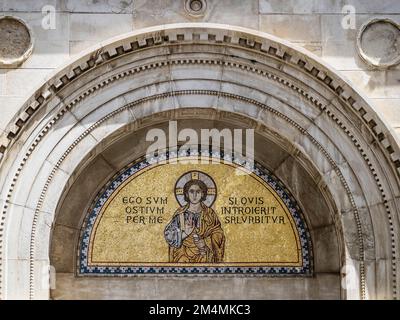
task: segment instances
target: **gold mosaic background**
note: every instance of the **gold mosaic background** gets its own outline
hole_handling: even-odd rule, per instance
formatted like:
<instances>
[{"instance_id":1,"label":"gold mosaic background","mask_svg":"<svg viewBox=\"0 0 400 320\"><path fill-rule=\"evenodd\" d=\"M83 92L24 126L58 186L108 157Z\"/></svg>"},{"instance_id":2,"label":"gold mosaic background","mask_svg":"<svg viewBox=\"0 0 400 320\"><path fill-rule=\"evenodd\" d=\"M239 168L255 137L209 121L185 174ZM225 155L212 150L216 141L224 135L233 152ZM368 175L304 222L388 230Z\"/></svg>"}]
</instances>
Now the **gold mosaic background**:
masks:
<instances>
[{"instance_id":1,"label":"gold mosaic background","mask_svg":"<svg viewBox=\"0 0 400 320\"><path fill-rule=\"evenodd\" d=\"M95 223L89 245L89 265L110 265L151 266L174 265L168 261L169 246L164 238L164 229L180 206L175 198L174 189L176 181L186 172L194 170L202 171L212 177L217 187L217 197L212 207L218 215L226 239L224 260L217 265L244 266L301 266L301 248L294 222L288 210L273 189L255 175L237 175L233 164L186 164L160 164L149 167L135 174L114 192L103 207ZM277 209L270 209L268 223L243 223L230 223L232 214L223 214L223 207L230 207L233 202L254 201L255 198L263 198L263 205L246 204L241 207L273 207ZM252 214L235 214L241 219ZM143 213L133 213L135 207Z\"/></svg>"}]
</instances>

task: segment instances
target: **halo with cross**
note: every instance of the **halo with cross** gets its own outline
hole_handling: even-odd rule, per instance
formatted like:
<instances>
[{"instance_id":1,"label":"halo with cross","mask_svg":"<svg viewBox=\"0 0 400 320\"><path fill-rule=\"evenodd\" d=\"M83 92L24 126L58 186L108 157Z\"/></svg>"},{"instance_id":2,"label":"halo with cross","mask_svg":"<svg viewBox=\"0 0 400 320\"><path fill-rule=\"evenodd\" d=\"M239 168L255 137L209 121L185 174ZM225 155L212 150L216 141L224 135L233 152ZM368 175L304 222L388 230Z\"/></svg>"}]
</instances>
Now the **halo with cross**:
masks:
<instances>
[{"instance_id":1,"label":"halo with cross","mask_svg":"<svg viewBox=\"0 0 400 320\"><path fill-rule=\"evenodd\" d=\"M183 174L177 181L175 185L175 196L178 203L182 206L186 205L187 203L184 197L184 191L183 193L184 186L188 181L193 180L200 180L206 184L207 188L207 193L206 200L202 202L208 207L211 207L215 201L217 193L216 185L213 179L207 174L203 172L199 171L190 171Z\"/></svg>"}]
</instances>

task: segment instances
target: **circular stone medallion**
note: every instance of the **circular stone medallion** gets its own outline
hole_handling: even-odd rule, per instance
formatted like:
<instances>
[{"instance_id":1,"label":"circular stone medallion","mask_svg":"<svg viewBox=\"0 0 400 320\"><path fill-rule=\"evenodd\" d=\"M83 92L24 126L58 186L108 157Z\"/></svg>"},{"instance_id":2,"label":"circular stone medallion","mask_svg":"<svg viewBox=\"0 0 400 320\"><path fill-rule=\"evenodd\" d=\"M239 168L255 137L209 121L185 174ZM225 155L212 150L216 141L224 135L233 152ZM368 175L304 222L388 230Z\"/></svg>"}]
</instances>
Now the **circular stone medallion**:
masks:
<instances>
[{"instance_id":1,"label":"circular stone medallion","mask_svg":"<svg viewBox=\"0 0 400 320\"><path fill-rule=\"evenodd\" d=\"M394 22L387 19L375 19L363 25L360 30L357 40L357 45L359 54L364 61L371 66L384 69L397 64L400 63L400 27Z\"/></svg>"},{"instance_id":2,"label":"circular stone medallion","mask_svg":"<svg viewBox=\"0 0 400 320\"><path fill-rule=\"evenodd\" d=\"M9 16L0 17L0 66L15 66L20 64L27 59L32 52L33 48L33 39L32 32L25 22L20 18Z\"/></svg>"},{"instance_id":3,"label":"circular stone medallion","mask_svg":"<svg viewBox=\"0 0 400 320\"><path fill-rule=\"evenodd\" d=\"M207 6L206 0L185 0L184 7L186 11L190 16L195 17L200 17L204 16Z\"/></svg>"}]
</instances>

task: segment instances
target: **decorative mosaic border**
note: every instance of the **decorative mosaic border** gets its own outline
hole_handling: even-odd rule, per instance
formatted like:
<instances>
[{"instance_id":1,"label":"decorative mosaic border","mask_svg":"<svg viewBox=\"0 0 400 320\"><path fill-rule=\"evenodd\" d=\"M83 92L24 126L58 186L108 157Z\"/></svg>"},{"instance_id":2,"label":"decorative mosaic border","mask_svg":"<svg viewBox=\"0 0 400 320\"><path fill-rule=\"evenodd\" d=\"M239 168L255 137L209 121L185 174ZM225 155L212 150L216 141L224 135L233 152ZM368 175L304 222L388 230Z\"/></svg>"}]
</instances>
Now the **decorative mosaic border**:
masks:
<instances>
[{"instance_id":1,"label":"decorative mosaic border","mask_svg":"<svg viewBox=\"0 0 400 320\"><path fill-rule=\"evenodd\" d=\"M159 161L167 160L171 158L201 155L196 151L185 154L177 154L176 151L168 151L157 158L148 161L144 158L140 158L125 168L115 177L109 182L96 198L93 205L89 209L79 244L78 257L77 275L83 276L94 275L140 275L165 274L194 275L198 274L209 275L230 275L228 274L283 276L297 275L302 276L309 276L313 274L313 259L311 238L301 210L296 201L289 191L278 178L274 176L271 172L260 164L255 162L253 173L269 185L278 195L288 209L295 223L301 246L301 251L303 266L299 267L288 266L268 267L239 267L235 266L213 267L178 267L175 265L170 267L166 266L161 267L147 266L138 267L128 266L88 266L88 254L90 237L97 218L105 203L120 186L131 177L138 172L155 164ZM219 159L227 163L232 163L239 165L243 161L223 153L209 151L208 157ZM204 156L204 152L200 154Z\"/></svg>"}]
</instances>

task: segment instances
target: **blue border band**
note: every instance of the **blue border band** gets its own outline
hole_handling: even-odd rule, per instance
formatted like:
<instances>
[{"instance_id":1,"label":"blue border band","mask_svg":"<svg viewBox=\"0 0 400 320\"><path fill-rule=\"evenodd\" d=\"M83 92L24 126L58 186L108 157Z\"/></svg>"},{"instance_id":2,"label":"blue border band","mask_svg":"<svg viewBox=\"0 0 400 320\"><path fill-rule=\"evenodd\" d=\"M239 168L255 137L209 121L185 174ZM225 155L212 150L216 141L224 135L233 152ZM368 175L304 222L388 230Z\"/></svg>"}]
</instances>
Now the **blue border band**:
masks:
<instances>
[{"instance_id":1,"label":"blue border band","mask_svg":"<svg viewBox=\"0 0 400 320\"><path fill-rule=\"evenodd\" d=\"M143 275L166 274L191 275L195 274L212 275L246 275L291 276L310 276L313 272L312 249L311 239L309 234L308 229L300 208L294 198L280 180L274 176L271 172L258 163L254 163L253 173L265 181L278 195L287 207L292 216L296 226L300 241L302 254L303 264L301 267L238 267L234 266L214 267L178 267L175 265L171 267L162 267L144 266L140 267L126 266L88 266L88 255L89 241L92 230L96 220L103 206L109 198L119 186L136 173L160 161L169 159L177 156L176 152L170 152L168 151L149 161L143 158L125 168L114 179L110 181L96 199L88 213L80 240L79 245L78 265L77 274L86 276L91 275L127 275ZM206 156L222 159L226 162L240 164L246 167L246 163L233 158L226 154L217 152L210 152ZM178 154L180 158L183 156L199 156L197 152L183 154Z\"/></svg>"}]
</instances>

